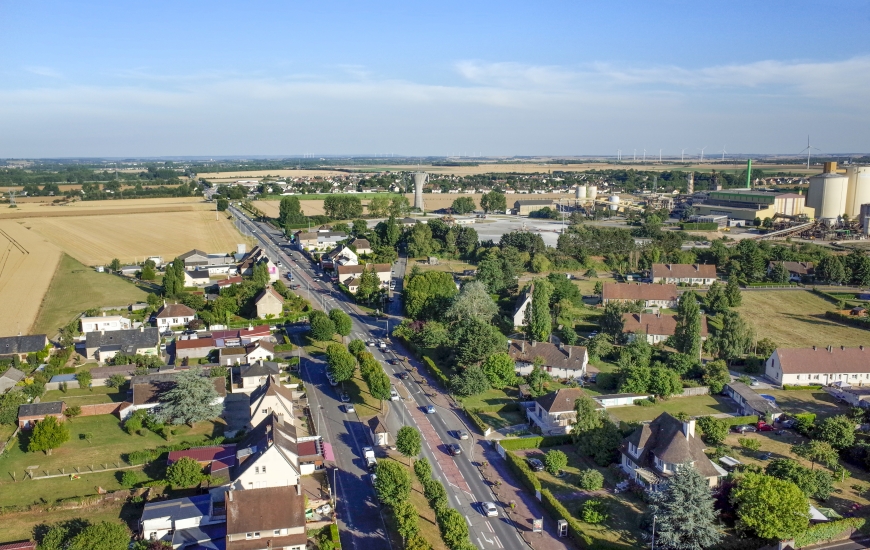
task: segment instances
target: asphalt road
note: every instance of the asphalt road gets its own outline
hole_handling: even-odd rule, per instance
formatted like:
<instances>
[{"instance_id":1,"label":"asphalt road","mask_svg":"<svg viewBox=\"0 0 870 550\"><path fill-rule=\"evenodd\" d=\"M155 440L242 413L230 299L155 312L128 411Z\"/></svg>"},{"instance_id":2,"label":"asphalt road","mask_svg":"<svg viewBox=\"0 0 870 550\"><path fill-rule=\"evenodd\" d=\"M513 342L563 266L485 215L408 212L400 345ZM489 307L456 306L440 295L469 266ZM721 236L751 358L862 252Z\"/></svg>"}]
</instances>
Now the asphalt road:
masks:
<instances>
[{"instance_id":1,"label":"asphalt road","mask_svg":"<svg viewBox=\"0 0 870 550\"><path fill-rule=\"evenodd\" d=\"M480 503L494 500L492 494L481 478L473 462L475 455L480 456L480 443L474 439L460 441L453 435L461 428L473 433L452 410L436 407L436 414L421 414L432 402L421 386L411 380L403 381L396 376L405 366L388 364L387 360L398 357L394 351L369 348L397 385L404 385L410 396L410 401L392 401L385 421L393 435L403 425L416 425L427 437L422 453L433 466L433 472L445 485L452 505L464 515L470 527L471 539L477 547L498 550L527 548L501 510L498 518L487 518L481 512ZM337 469L334 473L338 500L337 507L343 546L357 549L388 548L390 543L372 485L362 457L362 447L370 445L366 429L354 414L347 414L325 376L325 364L309 359L302 362L301 374L306 386L312 413L319 432L333 445ZM290 250L281 232L266 224L253 222L237 209L231 206L238 227L256 237L273 262L281 261L281 272L291 271L298 291L315 306L327 310L339 307L353 319L352 337L365 340L388 337L390 328L400 321L401 303L399 296L406 266L405 258L400 258L393 268L397 281L395 301L386 304L388 316L380 319L360 314L349 299L331 285L301 252L294 251L292 258L287 254ZM445 445L450 443L460 443L463 453L456 457L448 456ZM462 478L450 474L458 472Z\"/></svg>"}]
</instances>

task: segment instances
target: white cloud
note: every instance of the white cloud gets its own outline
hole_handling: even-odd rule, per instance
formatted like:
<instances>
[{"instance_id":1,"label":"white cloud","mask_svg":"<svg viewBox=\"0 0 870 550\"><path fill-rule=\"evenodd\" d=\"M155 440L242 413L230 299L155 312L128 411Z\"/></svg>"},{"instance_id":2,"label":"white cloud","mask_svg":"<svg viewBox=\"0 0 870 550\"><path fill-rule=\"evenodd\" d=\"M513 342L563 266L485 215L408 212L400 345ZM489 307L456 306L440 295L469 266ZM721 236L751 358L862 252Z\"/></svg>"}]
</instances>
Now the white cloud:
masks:
<instances>
[{"instance_id":1,"label":"white cloud","mask_svg":"<svg viewBox=\"0 0 870 550\"><path fill-rule=\"evenodd\" d=\"M62 78L63 76L60 72L54 69L49 67L39 66L28 66L23 69L28 72L36 75L41 76L52 78Z\"/></svg>"}]
</instances>

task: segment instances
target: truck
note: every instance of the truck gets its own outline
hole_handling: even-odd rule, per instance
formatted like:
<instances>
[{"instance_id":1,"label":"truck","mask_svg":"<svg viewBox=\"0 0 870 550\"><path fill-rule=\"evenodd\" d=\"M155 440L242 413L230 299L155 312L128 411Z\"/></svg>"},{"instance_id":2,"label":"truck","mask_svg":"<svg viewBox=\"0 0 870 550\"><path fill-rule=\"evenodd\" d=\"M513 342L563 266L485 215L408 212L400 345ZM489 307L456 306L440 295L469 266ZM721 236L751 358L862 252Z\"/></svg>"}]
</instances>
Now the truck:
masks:
<instances>
[{"instance_id":1,"label":"truck","mask_svg":"<svg viewBox=\"0 0 870 550\"><path fill-rule=\"evenodd\" d=\"M374 470L377 466L377 460L374 451L372 447L365 447L362 449L366 465L369 470Z\"/></svg>"}]
</instances>

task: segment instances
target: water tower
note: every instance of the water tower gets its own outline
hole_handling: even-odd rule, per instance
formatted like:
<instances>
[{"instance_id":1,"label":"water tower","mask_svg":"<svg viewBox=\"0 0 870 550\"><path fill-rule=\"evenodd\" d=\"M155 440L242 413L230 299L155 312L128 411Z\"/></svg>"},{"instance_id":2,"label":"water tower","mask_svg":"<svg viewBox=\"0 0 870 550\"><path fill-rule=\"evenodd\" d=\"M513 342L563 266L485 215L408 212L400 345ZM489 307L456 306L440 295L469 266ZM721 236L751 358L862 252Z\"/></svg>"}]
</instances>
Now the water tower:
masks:
<instances>
[{"instance_id":1,"label":"water tower","mask_svg":"<svg viewBox=\"0 0 870 550\"><path fill-rule=\"evenodd\" d=\"M415 192L414 197L414 208L424 211L423 190L423 186L428 182L428 174L424 172L415 172L413 175Z\"/></svg>"}]
</instances>

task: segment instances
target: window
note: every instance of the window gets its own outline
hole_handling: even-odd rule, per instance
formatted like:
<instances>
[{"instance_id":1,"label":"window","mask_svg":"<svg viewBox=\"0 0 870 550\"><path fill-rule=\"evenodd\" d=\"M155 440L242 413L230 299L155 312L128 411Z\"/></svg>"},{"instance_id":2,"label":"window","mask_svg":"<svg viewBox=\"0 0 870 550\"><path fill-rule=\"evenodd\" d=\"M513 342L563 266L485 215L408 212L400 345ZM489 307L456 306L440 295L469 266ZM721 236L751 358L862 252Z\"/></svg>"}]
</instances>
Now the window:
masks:
<instances>
[{"instance_id":1,"label":"window","mask_svg":"<svg viewBox=\"0 0 870 550\"><path fill-rule=\"evenodd\" d=\"M265 474L266 472L266 466L262 466L261 469L261 473Z\"/></svg>"},{"instance_id":2,"label":"window","mask_svg":"<svg viewBox=\"0 0 870 550\"><path fill-rule=\"evenodd\" d=\"M245 534L246 539L250 540L251 539L259 539L261 535L260 532L250 532Z\"/></svg>"},{"instance_id":3,"label":"window","mask_svg":"<svg viewBox=\"0 0 870 550\"><path fill-rule=\"evenodd\" d=\"M801 375L796 375L796 379L799 380L801 379Z\"/></svg>"},{"instance_id":4,"label":"window","mask_svg":"<svg viewBox=\"0 0 870 550\"><path fill-rule=\"evenodd\" d=\"M255 467L255 474L259 474L259 467Z\"/></svg>"},{"instance_id":5,"label":"window","mask_svg":"<svg viewBox=\"0 0 870 550\"><path fill-rule=\"evenodd\" d=\"M266 408L265 408L260 411L264 414L267 414L268 413L268 409Z\"/></svg>"}]
</instances>

